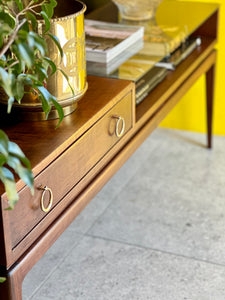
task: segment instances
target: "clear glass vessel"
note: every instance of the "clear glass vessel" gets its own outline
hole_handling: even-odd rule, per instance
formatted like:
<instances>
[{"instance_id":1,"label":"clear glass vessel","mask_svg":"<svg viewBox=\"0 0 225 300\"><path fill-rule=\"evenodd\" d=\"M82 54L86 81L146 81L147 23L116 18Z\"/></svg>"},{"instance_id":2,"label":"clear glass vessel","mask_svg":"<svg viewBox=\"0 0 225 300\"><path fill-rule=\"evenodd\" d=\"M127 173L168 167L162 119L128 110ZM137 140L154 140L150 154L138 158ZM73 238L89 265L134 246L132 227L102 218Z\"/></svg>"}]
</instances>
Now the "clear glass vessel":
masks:
<instances>
[{"instance_id":1,"label":"clear glass vessel","mask_svg":"<svg viewBox=\"0 0 225 300\"><path fill-rule=\"evenodd\" d=\"M136 21L139 20L147 20L155 17L156 10L158 6L163 0L112 0L117 6L121 15L122 20L123 19Z\"/></svg>"}]
</instances>

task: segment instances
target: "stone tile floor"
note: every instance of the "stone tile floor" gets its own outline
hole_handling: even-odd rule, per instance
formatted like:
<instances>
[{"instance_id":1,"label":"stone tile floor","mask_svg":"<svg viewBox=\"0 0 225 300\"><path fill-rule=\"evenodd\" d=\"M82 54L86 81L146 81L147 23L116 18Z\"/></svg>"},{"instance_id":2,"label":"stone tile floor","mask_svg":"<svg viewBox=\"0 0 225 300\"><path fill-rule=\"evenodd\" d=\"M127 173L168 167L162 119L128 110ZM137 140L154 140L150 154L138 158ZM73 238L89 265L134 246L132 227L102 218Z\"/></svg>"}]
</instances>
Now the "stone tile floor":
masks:
<instances>
[{"instance_id":1,"label":"stone tile floor","mask_svg":"<svg viewBox=\"0 0 225 300\"><path fill-rule=\"evenodd\" d=\"M144 143L92 201L29 273L23 282L23 299L48 300L121 300L221 300L225 300L225 137L215 136L213 140L213 151L205 148L206 140L205 134L158 128Z\"/></svg>"}]
</instances>

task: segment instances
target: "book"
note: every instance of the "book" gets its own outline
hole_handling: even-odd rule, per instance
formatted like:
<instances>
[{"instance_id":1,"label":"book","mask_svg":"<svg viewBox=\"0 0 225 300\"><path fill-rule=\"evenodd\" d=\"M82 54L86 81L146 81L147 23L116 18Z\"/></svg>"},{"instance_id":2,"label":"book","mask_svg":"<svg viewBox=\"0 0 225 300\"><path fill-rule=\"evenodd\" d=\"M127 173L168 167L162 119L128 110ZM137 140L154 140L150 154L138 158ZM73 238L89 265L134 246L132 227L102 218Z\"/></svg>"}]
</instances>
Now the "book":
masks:
<instances>
[{"instance_id":1,"label":"book","mask_svg":"<svg viewBox=\"0 0 225 300\"><path fill-rule=\"evenodd\" d=\"M160 61L156 63L156 66L168 68L166 69L170 70L174 70L179 63L185 59L191 52L199 46L201 45L201 38L199 37L191 38L187 39L184 43L182 43L180 47L175 50L171 55L164 58Z\"/></svg>"},{"instance_id":2,"label":"book","mask_svg":"<svg viewBox=\"0 0 225 300\"><path fill-rule=\"evenodd\" d=\"M124 63L115 71L107 77L122 79L127 80L132 80L135 84L135 95L136 105L138 105L157 85L165 78L168 73L167 69L163 67L156 67L155 62L150 59L146 58L138 54L134 56L129 59Z\"/></svg>"},{"instance_id":3,"label":"book","mask_svg":"<svg viewBox=\"0 0 225 300\"><path fill-rule=\"evenodd\" d=\"M128 59L138 52L143 46L143 40L142 38L130 46L126 48L123 52L121 52L119 56L117 56L109 62L108 63L104 63L89 61L86 62L87 74L90 75L99 75L106 76L113 72L123 63Z\"/></svg>"},{"instance_id":4,"label":"book","mask_svg":"<svg viewBox=\"0 0 225 300\"><path fill-rule=\"evenodd\" d=\"M168 71L166 68L162 67L157 67L155 66L152 68L144 75L137 81L135 82L136 90L135 97L136 105L137 105L158 85L166 76L168 72Z\"/></svg>"},{"instance_id":5,"label":"book","mask_svg":"<svg viewBox=\"0 0 225 300\"><path fill-rule=\"evenodd\" d=\"M161 25L159 26L156 24L151 24L151 26L145 28L144 39L144 46L140 52L140 54L157 56L161 56L164 57L170 55L174 50L178 48L185 39L186 35L187 36L185 28L181 28L177 26L170 27L165 25Z\"/></svg>"},{"instance_id":6,"label":"book","mask_svg":"<svg viewBox=\"0 0 225 300\"><path fill-rule=\"evenodd\" d=\"M98 21L94 20L86 19L84 24L86 37L85 41L86 61L90 61L94 62L105 63L105 64L110 62L117 57L124 51L136 43L140 43L140 40L142 40L144 35L144 29L142 26L126 25L121 24Z\"/></svg>"}]
</instances>

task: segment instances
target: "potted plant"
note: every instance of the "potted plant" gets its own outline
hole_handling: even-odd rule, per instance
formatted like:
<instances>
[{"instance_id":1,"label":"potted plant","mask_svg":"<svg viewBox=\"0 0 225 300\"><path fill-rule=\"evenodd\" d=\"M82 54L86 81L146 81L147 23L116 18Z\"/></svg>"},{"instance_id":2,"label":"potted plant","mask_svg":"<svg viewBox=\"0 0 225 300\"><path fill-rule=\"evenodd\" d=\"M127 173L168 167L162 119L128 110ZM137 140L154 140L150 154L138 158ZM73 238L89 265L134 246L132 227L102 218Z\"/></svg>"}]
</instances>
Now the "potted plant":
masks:
<instances>
[{"instance_id":1,"label":"potted plant","mask_svg":"<svg viewBox=\"0 0 225 300\"><path fill-rule=\"evenodd\" d=\"M57 37L49 32L50 26L50 22L54 9L57 4L56 0L31 0L27 1L21 0L0 0L0 97L7 98L7 108L9 114L12 108L13 103L21 103L24 96L35 95L41 100L43 110L47 119L53 105L58 113L59 119L58 126L64 117L63 109L56 99L47 89L46 84L49 76L58 71L56 65L48 56L48 50L46 42L46 36L51 39L58 49L61 56L63 52ZM18 145L10 141L4 131L0 130L0 180L4 185L9 202L9 209L12 209L18 200L18 196L14 177L12 170L33 190L33 177L29 161L22 152ZM37 19L41 19L45 27L43 34L38 33L36 29L38 24ZM66 74L62 71L65 77L68 79ZM50 75L49 74L49 69L51 70Z\"/></svg>"}]
</instances>

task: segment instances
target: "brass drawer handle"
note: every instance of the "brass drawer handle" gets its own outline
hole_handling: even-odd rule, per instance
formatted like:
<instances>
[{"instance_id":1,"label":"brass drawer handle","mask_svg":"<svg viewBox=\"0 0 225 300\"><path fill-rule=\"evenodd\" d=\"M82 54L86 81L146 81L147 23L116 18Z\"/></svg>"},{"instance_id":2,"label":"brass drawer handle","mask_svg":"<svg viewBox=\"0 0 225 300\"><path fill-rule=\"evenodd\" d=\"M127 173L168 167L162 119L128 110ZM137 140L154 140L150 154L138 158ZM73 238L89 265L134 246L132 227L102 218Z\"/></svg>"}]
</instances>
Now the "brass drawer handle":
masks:
<instances>
[{"instance_id":1,"label":"brass drawer handle","mask_svg":"<svg viewBox=\"0 0 225 300\"><path fill-rule=\"evenodd\" d=\"M44 186L40 186L39 189L43 190L42 196L41 199L41 208L43 212L49 212L52 206L53 202L53 195L52 190L48 187L46 186L42 187ZM49 196L49 202L47 207L45 207L44 202L44 198L47 191L48 191L50 195L49 194L50 198Z\"/></svg>"},{"instance_id":2,"label":"brass drawer handle","mask_svg":"<svg viewBox=\"0 0 225 300\"><path fill-rule=\"evenodd\" d=\"M118 138L122 136L124 134L125 128L125 120L124 118L120 116L115 115L112 117L117 119L115 131L115 133ZM120 128L120 124L122 121L121 130Z\"/></svg>"}]
</instances>

